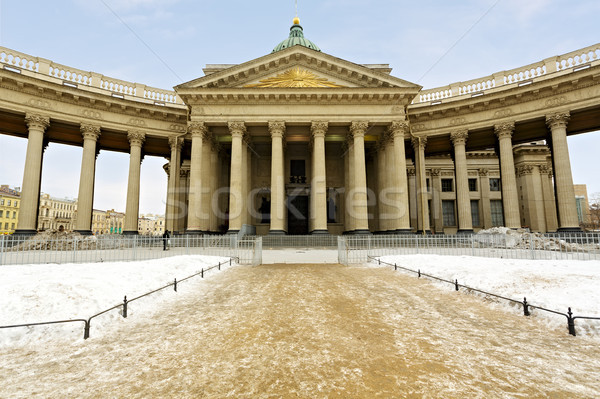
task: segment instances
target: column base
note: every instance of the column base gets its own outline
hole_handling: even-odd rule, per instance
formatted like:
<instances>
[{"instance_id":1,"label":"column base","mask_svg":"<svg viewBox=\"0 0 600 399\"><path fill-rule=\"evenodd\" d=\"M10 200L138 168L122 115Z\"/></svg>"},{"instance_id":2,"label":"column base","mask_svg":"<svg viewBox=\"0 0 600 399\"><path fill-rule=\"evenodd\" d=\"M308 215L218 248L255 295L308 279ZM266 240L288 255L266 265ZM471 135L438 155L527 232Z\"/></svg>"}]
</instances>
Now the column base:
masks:
<instances>
[{"instance_id":1,"label":"column base","mask_svg":"<svg viewBox=\"0 0 600 399\"><path fill-rule=\"evenodd\" d=\"M582 227L562 227L557 230L558 233L581 233L584 231L580 228Z\"/></svg>"},{"instance_id":2,"label":"column base","mask_svg":"<svg viewBox=\"0 0 600 399\"><path fill-rule=\"evenodd\" d=\"M430 235L432 234L431 230L425 230L425 232L422 230L418 230L414 233L417 235Z\"/></svg>"},{"instance_id":3,"label":"column base","mask_svg":"<svg viewBox=\"0 0 600 399\"><path fill-rule=\"evenodd\" d=\"M394 230L393 234L402 235L412 234L413 232L413 230L411 229L396 229L398 230Z\"/></svg>"},{"instance_id":4,"label":"column base","mask_svg":"<svg viewBox=\"0 0 600 399\"><path fill-rule=\"evenodd\" d=\"M358 229L353 231L348 233L348 234L353 235L372 235L372 234L369 230L365 229Z\"/></svg>"},{"instance_id":5,"label":"column base","mask_svg":"<svg viewBox=\"0 0 600 399\"><path fill-rule=\"evenodd\" d=\"M310 232L311 235L329 235L329 231L325 229L318 229Z\"/></svg>"},{"instance_id":6,"label":"column base","mask_svg":"<svg viewBox=\"0 0 600 399\"><path fill-rule=\"evenodd\" d=\"M268 233L268 235L275 235L279 236L283 235L287 235L287 232L283 230L270 230Z\"/></svg>"},{"instance_id":7,"label":"column base","mask_svg":"<svg viewBox=\"0 0 600 399\"><path fill-rule=\"evenodd\" d=\"M235 230L237 229L232 229L228 230L226 234L229 235L235 235L233 234L237 235L238 234L240 230L239 229Z\"/></svg>"},{"instance_id":8,"label":"column base","mask_svg":"<svg viewBox=\"0 0 600 399\"><path fill-rule=\"evenodd\" d=\"M93 235L92 231L90 230L74 230L74 232L81 234L79 235L88 236Z\"/></svg>"},{"instance_id":9,"label":"column base","mask_svg":"<svg viewBox=\"0 0 600 399\"><path fill-rule=\"evenodd\" d=\"M38 233L37 230L21 229L17 229L12 235L12 236L17 237L28 237L36 235Z\"/></svg>"},{"instance_id":10,"label":"column base","mask_svg":"<svg viewBox=\"0 0 600 399\"><path fill-rule=\"evenodd\" d=\"M474 233L473 229L459 229L456 234L459 235L470 234L474 234Z\"/></svg>"},{"instance_id":11,"label":"column base","mask_svg":"<svg viewBox=\"0 0 600 399\"><path fill-rule=\"evenodd\" d=\"M195 235L193 236L202 235L206 233L200 230L186 230L185 233L187 235Z\"/></svg>"},{"instance_id":12,"label":"column base","mask_svg":"<svg viewBox=\"0 0 600 399\"><path fill-rule=\"evenodd\" d=\"M123 235L128 236L139 235L139 233L136 229L136 231L123 231L122 233Z\"/></svg>"}]
</instances>

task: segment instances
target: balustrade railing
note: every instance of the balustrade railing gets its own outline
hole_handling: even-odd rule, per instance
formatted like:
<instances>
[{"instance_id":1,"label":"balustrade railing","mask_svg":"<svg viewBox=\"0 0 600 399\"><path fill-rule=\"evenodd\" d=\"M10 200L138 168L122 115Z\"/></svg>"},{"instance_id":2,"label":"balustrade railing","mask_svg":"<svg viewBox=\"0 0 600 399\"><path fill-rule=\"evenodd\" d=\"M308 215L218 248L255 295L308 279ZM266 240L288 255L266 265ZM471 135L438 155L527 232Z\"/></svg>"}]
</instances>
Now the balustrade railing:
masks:
<instances>
[{"instance_id":1,"label":"balustrade railing","mask_svg":"<svg viewBox=\"0 0 600 399\"><path fill-rule=\"evenodd\" d=\"M136 101L149 101L161 105L184 104L174 91L155 88L137 83L130 82L105 76L94 72L86 71L56 63L52 61L13 50L0 46L0 63L6 69L18 72L27 71L51 78L61 80L64 85L77 87L84 90L91 88L105 90L110 94Z\"/></svg>"}]
</instances>

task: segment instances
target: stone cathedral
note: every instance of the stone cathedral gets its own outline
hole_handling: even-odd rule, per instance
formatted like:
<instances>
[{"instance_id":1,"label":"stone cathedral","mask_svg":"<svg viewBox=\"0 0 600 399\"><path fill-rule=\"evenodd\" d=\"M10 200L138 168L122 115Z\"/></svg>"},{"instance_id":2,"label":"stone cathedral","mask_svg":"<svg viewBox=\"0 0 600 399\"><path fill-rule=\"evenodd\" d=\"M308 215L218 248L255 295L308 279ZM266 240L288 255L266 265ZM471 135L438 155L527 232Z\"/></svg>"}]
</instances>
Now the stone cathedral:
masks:
<instances>
[{"instance_id":1,"label":"stone cathedral","mask_svg":"<svg viewBox=\"0 0 600 399\"><path fill-rule=\"evenodd\" d=\"M288 36L267 55L238 65L208 64L202 77L176 86L172 92L80 70L4 48L0 49L0 132L28 139L18 232L25 235L35 232L44 147L51 142L83 146L76 226L78 232L90 234L96 154L101 150L129 152L130 161L124 234L137 234L141 163L144 156L167 157L166 227L177 234L232 233L243 231L259 234L331 234L468 233L495 226L526 227L538 232L579 231L567 137L600 129L600 48L599 44L490 76L428 90L392 75L389 64L358 64L331 56L305 37L299 19L295 18Z\"/></svg>"}]
</instances>

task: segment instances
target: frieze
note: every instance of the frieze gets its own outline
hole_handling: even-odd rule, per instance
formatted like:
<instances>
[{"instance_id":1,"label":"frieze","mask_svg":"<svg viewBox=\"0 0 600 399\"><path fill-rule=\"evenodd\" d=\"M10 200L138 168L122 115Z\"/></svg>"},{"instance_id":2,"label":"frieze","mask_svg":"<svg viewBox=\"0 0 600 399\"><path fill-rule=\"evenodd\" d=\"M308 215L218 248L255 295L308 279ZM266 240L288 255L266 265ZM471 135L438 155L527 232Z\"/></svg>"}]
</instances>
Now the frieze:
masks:
<instances>
[{"instance_id":1,"label":"frieze","mask_svg":"<svg viewBox=\"0 0 600 399\"><path fill-rule=\"evenodd\" d=\"M559 97L551 98L547 100L546 99L545 106L548 108L559 106L565 104L567 101L565 96L561 96Z\"/></svg>"},{"instance_id":2,"label":"frieze","mask_svg":"<svg viewBox=\"0 0 600 399\"><path fill-rule=\"evenodd\" d=\"M179 124L172 124L169 126L169 130L179 133L186 133L186 129L185 125Z\"/></svg>"},{"instance_id":3,"label":"frieze","mask_svg":"<svg viewBox=\"0 0 600 399\"><path fill-rule=\"evenodd\" d=\"M459 118L455 118L451 119L449 124L452 126L459 125L461 125L467 123L467 122L466 118L462 117L457 117Z\"/></svg>"},{"instance_id":4,"label":"frieze","mask_svg":"<svg viewBox=\"0 0 600 399\"><path fill-rule=\"evenodd\" d=\"M92 109L83 109L80 114L82 116L86 118L99 120L103 120L104 119L102 113Z\"/></svg>"},{"instance_id":5,"label":"frieze","mask_svg":"<svg viewBox=\"0 0 600 399\"><path fill-rule=\"evenodd\" d=\"M36 98L31 98L25 102L25 104L32 107L45 109L52 110L53 108L52 104L48 101L42 99Z\"/></svg>"},{"instance_id":6,"label":"frieze","mask_svg":"<svg viewBox=\"0 0 600 399\"><path fill-rule=\"evenodd\" d=\"M146 126L146 122L144 120L137 118L131 118L130 120L129 118L128 124L131 125L139 127L144 127Z\"/></svg>"},{"instance_id":7,"label":"frieze","mask_svg":"<svg viewBox=\"0 0 600 399\"><path fill-rule=\"evenodd\" d=\"M513 113L512 109L508 108L504 109L502 109L497 111L494 113L494 117L495 119L500 118L504 118L512 115Z\"/></svg>"}]
</instances>

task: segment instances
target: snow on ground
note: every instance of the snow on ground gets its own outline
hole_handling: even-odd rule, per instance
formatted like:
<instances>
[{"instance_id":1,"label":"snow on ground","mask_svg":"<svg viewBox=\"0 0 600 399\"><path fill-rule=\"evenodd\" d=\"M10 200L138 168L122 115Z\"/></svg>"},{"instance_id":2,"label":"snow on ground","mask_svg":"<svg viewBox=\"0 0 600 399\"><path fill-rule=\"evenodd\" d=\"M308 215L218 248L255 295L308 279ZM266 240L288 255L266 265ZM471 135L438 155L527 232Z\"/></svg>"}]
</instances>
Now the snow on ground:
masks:
<instances>
[{"instance_id":1,"label":"snow on ground","mask_svg":"<svg viewBox=\"0 0 600 399\"><path fill-rule=\"evenodd\" d=\"M417 255L393 255L380 257L382 261L394 264L452 281L457 280L460 284L520 301L525 297L530 304L565 313L570 306L574 316L583 316L600 317L600 261L500 259L462 256ZM600 320L591 320L575 319L576 333L600 338ZM567 328L566 317L532 309L532 316L543 320L554 328ZM502 300L490 299L494 302L512 308L513 311L522 312L522 306ZM454 289L450 284L431 280L445 289Z\"/></svg>"},{"instance_id":2,"label":"snow on ground","mask_svg":"<svg viewBox=\"0 0 600 399\"><path fill-rule=\"evenodd\" d=\"M72 319L86 319L95 314L122 303L125 295L130 299L187 277L209 267L230 260L223 257L197 256L182 256L134 262L114 262L83 264L53 264L0 266L0 302L1 306L0 319L0 326ZM25 345L54 341L83 339L83 322L71 324L0 329L0 346ZM133 302L128 305L128 314L133 315L137 312L147 315L156 310L168 296L174 296L172 287ZM119 310L112 310L106 314L92 320L90 336L95 337L101 336L124 320ZM195 279L202 279L198 276L178 284L181 289L185 289L184 285ZM216 273L217 269L207 272L207 276Z\"/></svg>"}]
</instances>

